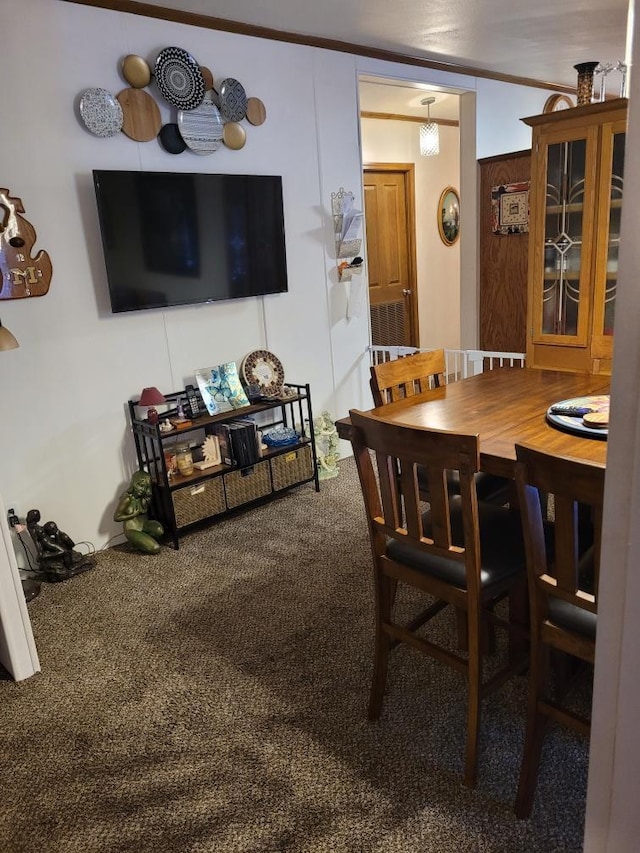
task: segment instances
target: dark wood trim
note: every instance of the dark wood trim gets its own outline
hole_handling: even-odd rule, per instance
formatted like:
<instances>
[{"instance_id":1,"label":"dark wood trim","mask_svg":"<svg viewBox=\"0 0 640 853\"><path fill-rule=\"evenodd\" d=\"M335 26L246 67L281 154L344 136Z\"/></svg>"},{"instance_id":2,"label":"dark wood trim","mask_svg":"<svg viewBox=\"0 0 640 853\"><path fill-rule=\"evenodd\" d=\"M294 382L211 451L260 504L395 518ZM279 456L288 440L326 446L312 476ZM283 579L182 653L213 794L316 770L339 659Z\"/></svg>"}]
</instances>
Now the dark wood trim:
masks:
<instances>
[{"instance_id":1,"label":"dark wood trim","mask_svg":"<svg viewBox=\"0 0 640 853\"><path fill-rule=\"evenodd\" d=\"M527 149L514 152L506 153L478 159L478 164L482 165L520 158L529 158L531 155L531 149Z\"/></svg>"},{"instance_id":2,"label":"dark wood trim","mask_svg":"<svg viewBox=\"0 0 640 853\"><path fill-rule=\"evenodd\" d=\"M385 120L407 121L422 124L427 122L427 116L412 116L400 114L382 113L382 112L360 111L361 118ZM428 121L443 126L459 127L459 120L441 119L430 116Z\"/></svg>"},{"instance_id":3,"label":"dark wood trim","mask_svg":"<svg viewBox=\"0 0 640 853\"><path fill-rule=\"evenodd\" d=\"M234 21L197 13L185 12L133 0L62 0L66 2L133 14L209 29L335 51L418 67L483 78L519 85L575 94L575 88L567 85L494 72L479 68L434 60L332 39L288 32Z\"/></svg>"}]
</instances>

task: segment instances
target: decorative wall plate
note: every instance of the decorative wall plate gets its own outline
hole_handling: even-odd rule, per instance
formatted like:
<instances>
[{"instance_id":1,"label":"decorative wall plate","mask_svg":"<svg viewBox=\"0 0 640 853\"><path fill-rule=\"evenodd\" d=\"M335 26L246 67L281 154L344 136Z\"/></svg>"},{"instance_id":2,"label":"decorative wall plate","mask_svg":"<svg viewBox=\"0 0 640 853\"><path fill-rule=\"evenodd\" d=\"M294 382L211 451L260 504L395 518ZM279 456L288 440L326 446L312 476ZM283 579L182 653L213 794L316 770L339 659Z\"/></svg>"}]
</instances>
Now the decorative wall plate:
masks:
<instances>
[{"instance_id":1,"label":"decorative wall plate","mask_svg":"<svg viewBox=\"0 0 640 853\"><path fill-rule=\"evenodd\" d=\"M212 102L205 100L199 106L192 110L178 112L178 125L181 136L188 147L195 153L202 155L211 154L219 148L222 142L223 134L223 122L219 110Z\"/></svg>"},{"instance_id":2,"label":"decorative wall plate","mask_svg":"<svg viewBox=\"0 0 640 853\"><path fill-rule=\"evenodd\" d=\"M88 88L81 96L79 107L81 119L90 132L100 137L109 137L117 135L122 129L123 123L123 114L122 109L115 95L102 88Z\"/></svg>"},{"instance_id":3,"label":"decorative wall plate","mask_svg":"<svg viewBox=\"0 0 640 853\"><path fill-rule=\"evenodd\" d=\"M205 93L205 84L201 70L195 59L186 51L177 47L167 47L162 50L156 60L154 72L158 88L162 96L171 104L182 110L193 110L201 104Z\"/></svg>"},{"instance_id":4,"label":"decorative wall plate","mask_svg":"<svg viewBox=\"0 0 640 853\"><path fill-rule=\"evenodd\" d=\"M242 126L236 122L228 122L224 124L223 133L223 142L229 149L238 150L245 146L246 138L246 132Z\"/></svg>"},{"instance_id":5,"label":"decorative wall plate","mask_svg":"<svg viewBox=\"0 0 640 853\"><path fill-rule=\"evenodd\" d=\"M177 124L173 123L168 123L162 127L158 135L159 141L166 152L173 154L178 154L183 152L187 147L181 135Z\"/></svg>"},{"instance_id":6,"label":"decorative wall plate","mask_svg":"<svg viewBox=\"0 0 640 853\"><path fill-rule=\"evenodd\" d=\"M278 358L271 352L264 350L256 350L246 355L241 363L240 374L242 381L247 385L256 384L260 386L263 396L276 396L281 393L284 382L284 369Z\"/></svg>"},{"instance_id":7,"label":"decorative wall plate","mask_svg":"<svg viewBox=\"0 0 640 853\"><path fill-rule=\"evenodd\" d=\"M227 78L222 81L219 89L220 103L220 110L223 117L226 121L240 121L245 117L247 109L247 99L245 90L241 83L233 78Z\"/></svg>"},{"instance_id":8,"label":"decorative wall plate","mask_svg":"<svg viewBox=\"0 0 640 853\"><path fill-rule=\"evenodd\" d=\"M129 88L118 93L117 99L122 109L123 117L122 131L130 138L139 142L146 142L156 138L161 128L161 117L159 108L156 102L149 93L141 89Z\"/></svg>"},{"instance_id":9,"label":"decorative wall plate","mask_svg":"<svg viewBox=\"0 0 640 853\"><path fill-rule=\"evenodd\" d=\"M248 120L252 125L257 126L263 124L266 119L266 109L264 103L259 98L251 97L247 101L247 105L246 116Z\"/></svg>"},{"instance_id":10,"label":"decorative wall plate","mask_svg":"<svg viewBox=\"0 0 640 853\"><path fill-rule=\"evenodd\" d=\"M122 62L122 73L124 78L129 85L135 88L142 88L150 84L151 76L151 71L147 62L142 57L135 55L127 55Z\"/></svg>"}]
</instances>

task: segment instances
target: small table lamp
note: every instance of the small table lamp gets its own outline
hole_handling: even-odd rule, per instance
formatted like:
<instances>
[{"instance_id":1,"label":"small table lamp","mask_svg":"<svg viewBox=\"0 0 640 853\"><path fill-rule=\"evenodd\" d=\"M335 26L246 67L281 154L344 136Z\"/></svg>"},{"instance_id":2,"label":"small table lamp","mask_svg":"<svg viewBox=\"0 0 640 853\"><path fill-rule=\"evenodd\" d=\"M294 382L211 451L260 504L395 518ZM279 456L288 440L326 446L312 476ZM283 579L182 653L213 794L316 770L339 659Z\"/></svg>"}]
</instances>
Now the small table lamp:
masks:
<instances>
[{"instance_id":1,"label":"small table lamp","mask_svg":"<svg viewBox=\"0 0 640 853\"><path fill-rule=\"evenodd\" d=\"M147 412L147 419L150 424L158 424L159 416L155 406L166 404L166 399L160 391L155 387L148 387L143 389L137 405L144 407L148 407Z\"/></svg>"}]
</instances>

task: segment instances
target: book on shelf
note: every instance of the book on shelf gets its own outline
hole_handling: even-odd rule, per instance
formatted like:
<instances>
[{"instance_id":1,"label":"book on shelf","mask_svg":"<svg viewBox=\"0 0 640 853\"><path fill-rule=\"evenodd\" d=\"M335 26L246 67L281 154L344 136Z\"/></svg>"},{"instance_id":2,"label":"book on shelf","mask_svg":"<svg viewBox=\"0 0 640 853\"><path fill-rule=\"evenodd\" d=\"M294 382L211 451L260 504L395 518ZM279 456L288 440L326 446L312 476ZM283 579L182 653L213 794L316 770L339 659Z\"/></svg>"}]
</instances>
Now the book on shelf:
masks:
<instances>
[{"instance_id":1,"label":"book on shelf","mask_svg":"<svg viewBox=\"0 0 640 853\"><path fill-rule=\"evenodd\" d=\"M223 423L211 425L206 428L205 433L214 435L217 438L220 452L221 462L227 465L231 465L235 464L233 449L231 438L231 433L229 424Z\"/></svg>"},{"instance_id":2,"label":"book on shelf","mask_svg":"<svg viewBox=\"0 0 640 853\"><path fill-rule=\"evenodd\" d=\"M229 423L231 441L233 453L236 463L239 467L244 467L252 465L259 461L259 451L257 439L257 428L254 422L247 420L238 420Z\"/></svg>"}]
</instances>

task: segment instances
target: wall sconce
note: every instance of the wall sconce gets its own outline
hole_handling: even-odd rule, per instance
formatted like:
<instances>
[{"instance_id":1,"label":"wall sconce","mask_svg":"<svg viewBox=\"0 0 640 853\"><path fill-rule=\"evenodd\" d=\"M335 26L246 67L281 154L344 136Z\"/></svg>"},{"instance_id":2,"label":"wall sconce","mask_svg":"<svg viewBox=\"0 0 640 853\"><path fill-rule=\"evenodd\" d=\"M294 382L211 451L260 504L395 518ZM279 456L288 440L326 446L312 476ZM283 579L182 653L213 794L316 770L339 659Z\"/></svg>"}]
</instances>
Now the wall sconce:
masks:
<instances>
[{"instance_id":1,"label":"wall sconce","mask_svg":"<svg viewBox=\"0 0 640 853\"><path fill-rule=\"evenodd\" d=\"M421 100L421 104L427 106L427 123L420 126L420 154L423 156L431 156L439 154L439 127L437 123L430 120L430 105L436 102L435 97L429 97Z\"/></svg>"},{"instance_id":2,"label":"wall sconce","mask_svg":"<svg viewBox=\"0 0 640 853\"><path fill-rule=\"evenodd\" d=\"M0 320L0 351L5 351L17 348L19 347L19 343L12 333L5 327L3 327Z\"/></svg>"},{"instance_id":3,"label":"wall sconce","mask_svg":"<svg viewBox=\"0 0 640 853\"><path fill-rule=\"evenodd\" d=\"M147 419L150 424L154 424L158 423L159 415L155 407L157 405L163 405L167 402L165 396L155 387L148 387L143 389L137 405L143 407L147 407Z\"/></svg>"}]
</instances>

